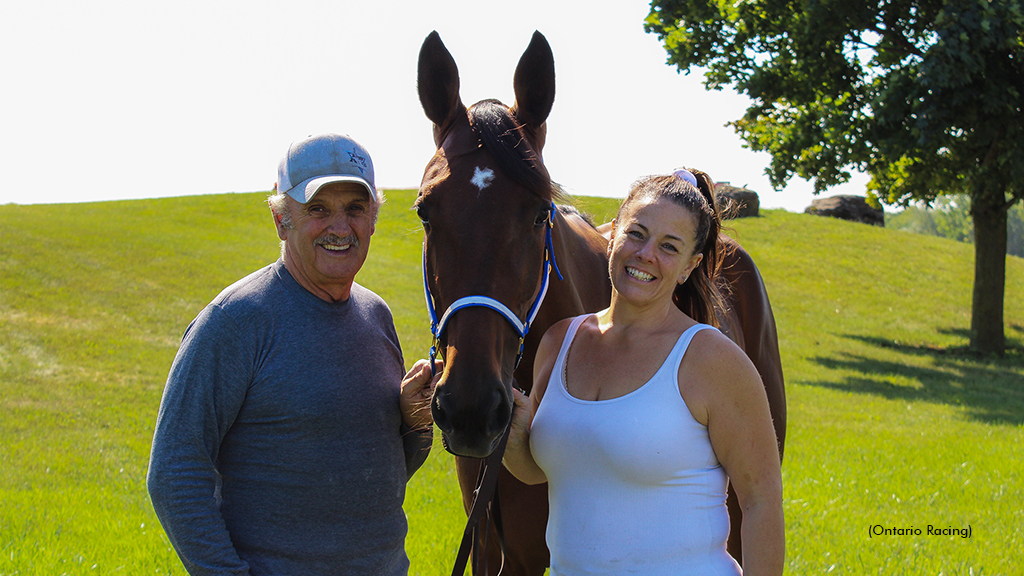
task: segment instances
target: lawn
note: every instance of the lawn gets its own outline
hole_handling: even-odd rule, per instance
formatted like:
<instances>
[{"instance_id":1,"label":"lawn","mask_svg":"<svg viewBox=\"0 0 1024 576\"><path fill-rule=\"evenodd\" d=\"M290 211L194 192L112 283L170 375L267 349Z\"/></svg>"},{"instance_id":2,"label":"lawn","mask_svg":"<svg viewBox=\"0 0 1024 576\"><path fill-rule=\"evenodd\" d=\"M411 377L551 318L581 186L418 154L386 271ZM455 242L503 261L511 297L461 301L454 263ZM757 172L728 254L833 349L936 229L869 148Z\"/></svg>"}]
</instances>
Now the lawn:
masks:
<instances>
[{"instance_id":1,"label":"lawn","mask_svg":"<svg viewBox=\"0 0 1024 576\"><path fill-rule=\"evenodd\" d=\"M761 217L730 222L731 232L755 258L767 283L779 330L790 412L784 469L789 574L1020 574L1014 551L1024 546L1024 259L1008 257L1005 323L1010 349L1004 358L977 358L967 352L973 266L972 246L946 240L782 211L764 211ZM36 574L184 574L151 509L144 481L152 432L163 383L184 327L224 286L275 259L280 249L262 193L66 205L0 206L0 576ZM383 296L392 307L408 365L427 352L429 331L419 272L421 229L411 207L413 191L390 191L360 282ZM448 573L464 520L450 456L438 447L410 484L405 508L411 524L407 547L416 576ZM614 214L617 200L580 198L578 204L602 222ZM967 539L952 533L952 529L969 529Z\"/></svg>"}]
</instances>

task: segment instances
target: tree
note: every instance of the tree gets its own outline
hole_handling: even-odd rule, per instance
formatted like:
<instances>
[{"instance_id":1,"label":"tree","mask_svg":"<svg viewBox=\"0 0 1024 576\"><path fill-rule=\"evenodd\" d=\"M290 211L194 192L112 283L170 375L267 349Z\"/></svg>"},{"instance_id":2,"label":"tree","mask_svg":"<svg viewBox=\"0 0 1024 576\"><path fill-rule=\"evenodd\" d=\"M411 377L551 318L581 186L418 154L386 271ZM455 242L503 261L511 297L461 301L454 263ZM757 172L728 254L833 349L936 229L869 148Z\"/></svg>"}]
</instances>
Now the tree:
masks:
<instances>
[{"instance_id":1,"label":"tree","mask_svg":"<svg viewBox=\"0 0 1024 576\"><path fill-rule=\"evenodd\" d=\"M753 0L698 2L686 0L654 0L644 28L658 35L669 55L668 62L684 72L703 67L705 86L714 90L730 85L753 100L743 117L730 123L751 149L770 152L771 161L766 173L777 190L795 174L814 182L815 194L848 180L853 169L870 174L869 195L888 204L907 206L915 200L931 201L942 194L968 194L975 233L975 268L970 347L978 352L1003 354L1005 347L1003 320L1008 210L1024 197L1024 0Z\"/></svg>"},{"instance_id":2,"label":"tree","mask_svg":"<svg viewBox=\"0 0 1024 576\"><path fill-rule=\"evenodd\" d=\"M916 233L937 236L963 242L974 243L973 223L970 218L970 197L963 194L940 196L931 206L918 202L901 211L886 214L885 227ZM1007 254L1024 258L1024 202L1015 204L1007 213Z\"/></svg>"}]
</instances>

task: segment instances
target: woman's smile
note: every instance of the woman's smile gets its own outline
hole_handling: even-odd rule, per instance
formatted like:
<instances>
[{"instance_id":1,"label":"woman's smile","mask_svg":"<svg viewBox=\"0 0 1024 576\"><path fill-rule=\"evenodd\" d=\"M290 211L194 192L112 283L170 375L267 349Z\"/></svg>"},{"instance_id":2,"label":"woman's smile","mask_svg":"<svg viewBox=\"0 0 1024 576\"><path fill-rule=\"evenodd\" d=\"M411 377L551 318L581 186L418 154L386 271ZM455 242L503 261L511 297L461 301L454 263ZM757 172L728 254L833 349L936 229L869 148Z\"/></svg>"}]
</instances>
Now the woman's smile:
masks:
<instances>
[{"instance_id":1,"label":"woman's smile","mask_svg":"<svg viewBox=\"0 0 1024 576\"><path fill-rule=\"evenodd\" d=\"M625 268L628 275L633 278L642 282L650 282L656 279L656 277L650 274L637 269L632 267L628 266Z\"/></svg>"}]
</instances>

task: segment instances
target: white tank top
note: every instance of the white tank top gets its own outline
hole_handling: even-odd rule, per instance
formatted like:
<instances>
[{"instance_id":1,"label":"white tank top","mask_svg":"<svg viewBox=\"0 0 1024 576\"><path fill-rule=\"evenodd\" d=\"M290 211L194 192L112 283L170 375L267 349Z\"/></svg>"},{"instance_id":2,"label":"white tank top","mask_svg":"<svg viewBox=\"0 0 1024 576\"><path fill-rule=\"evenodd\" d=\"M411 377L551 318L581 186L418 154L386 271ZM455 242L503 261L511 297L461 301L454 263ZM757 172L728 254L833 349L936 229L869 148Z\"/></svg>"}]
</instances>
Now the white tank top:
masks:
<instances>
[{"instance_id":1,"label":"white tank top","mask_svg":"<svg viewBox=\"0 0 1024 576\"><path fill-rule=\"evenodd\" d=\"M578 328L588 316L575 317L566 333L544 396L532 424L530 442L533 457L547 476L550 512L545 536L551 552L551 576L642 574L648 576L741 575L740 568L725 549L730 526L726 505L727 476L713 451L706 428L693 418L679 391L677 371L694 333L714 327L698 323L684 332L657 373L640 388L624 396L602 401L584 401L571 396L564 385L565 359Z\"/></svg>"}]
</instances>

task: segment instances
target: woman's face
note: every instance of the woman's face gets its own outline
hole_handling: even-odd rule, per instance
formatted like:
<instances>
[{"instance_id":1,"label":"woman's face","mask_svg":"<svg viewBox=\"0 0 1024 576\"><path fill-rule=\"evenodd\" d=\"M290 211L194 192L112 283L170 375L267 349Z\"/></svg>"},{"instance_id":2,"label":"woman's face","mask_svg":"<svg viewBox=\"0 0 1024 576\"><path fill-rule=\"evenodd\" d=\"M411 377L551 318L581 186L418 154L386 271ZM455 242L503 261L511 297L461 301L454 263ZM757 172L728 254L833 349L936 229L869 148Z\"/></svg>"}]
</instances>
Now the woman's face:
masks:
<instances>
[{"instance_id":1,"label":"woman's face","mask_svg":"<svg viewBox=\"0 0 1024 576\"><path fill-rule=\"evenodd\" d=\"M677 285L683 283L704 256L700 253L694 254L696 247L697 217L686 208L666 198L658 197L636 200L630 203L615 222L609 246L609 268L613 288L627 299L647 302L671 298Z\"/></svg>"}]
</instances>

